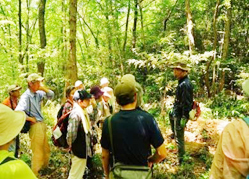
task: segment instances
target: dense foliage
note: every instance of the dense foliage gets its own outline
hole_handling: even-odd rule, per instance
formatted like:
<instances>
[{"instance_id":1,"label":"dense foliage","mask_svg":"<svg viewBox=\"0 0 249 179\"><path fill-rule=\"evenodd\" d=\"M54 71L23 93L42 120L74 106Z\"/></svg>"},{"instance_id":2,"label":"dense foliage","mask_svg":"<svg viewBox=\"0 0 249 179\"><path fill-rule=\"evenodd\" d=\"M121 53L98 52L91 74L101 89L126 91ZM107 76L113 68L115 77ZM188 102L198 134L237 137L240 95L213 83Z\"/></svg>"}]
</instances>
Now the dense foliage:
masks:
<instances>
[{"instance_id":1,"label":"dense foliage","mask_svg":"<svg viewBox=\"0 0 249 179\"><path fill-rule=\"evenodd\" d=\"M101 77L105 76L109 78L113 88L122 75L128 73L134 74L137 80L143 87L145 91L144 99L150 112L157 117L160 122L168 124L167 114L169 107L166 101L168 97L173 95L177 82L173 76L170 66L175 60L187 61L191 68L190 78L194 86L194 93L197 100L204 103L207 110L203 114L204 118L242 117L247 114L249 107L248 98L240 98L243 94L241 87L242 81L249 77L249 55L248 51L249 33L249 7L247 1L231 0L218 0L214 1L196 0L106 0L77 0L77 9L76 54L77 70L72 71L69 64L71 44L69 20L71 22L69 11L71 0L47 0L44 12L45 33L46 41L40 34L41 27L39 23L40 18L39 11L43 0L0 0L0 7L0 98L1 102L7 95L6 88L11 84L17 83L22 86L24 91L27 86L25 79L30 72L42 72L46 82L56 93L56 102L61 102L65 85L68 80L72 83L67 74L72 73L82 80L87 88L98 83ZM184 176L186 171L191 171L194 167L194 161L190 158L190 165L179 171ZM29 155L22 155L23 160L29 163ZM51 127L54 123L51 119L48 125ZM208 174L204 173L201 178L207 178ZM44 71L40 66L42 62L45 66ZM157 178L164 178L159 173ZM53 165L60 166L56 161ZM47 43L42 45L42 40ZM48 117L52 113L47 112ZM169 178L175 178L173 174ZM155 169L161 171L160 167Z\"/></svg>"}]
</instances>

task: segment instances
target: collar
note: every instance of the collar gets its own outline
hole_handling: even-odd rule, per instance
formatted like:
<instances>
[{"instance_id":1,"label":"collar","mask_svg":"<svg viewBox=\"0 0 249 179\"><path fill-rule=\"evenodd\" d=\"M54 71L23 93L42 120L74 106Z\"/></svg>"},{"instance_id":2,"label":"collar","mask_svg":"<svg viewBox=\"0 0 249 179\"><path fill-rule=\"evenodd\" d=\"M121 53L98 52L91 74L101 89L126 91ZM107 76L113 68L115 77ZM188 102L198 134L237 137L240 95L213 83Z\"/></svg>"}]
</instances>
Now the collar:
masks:
<instances>
[{"instance_id":1,"label":"collar","mask_svg":"<svg viewBox=\"0 0 249 179\"><path fill-rule=\"evenodd\" d=\"M27 94L32 97L34 97L35 93L33 93L28 87L27 92Z\"/></svg>"},{"instance_id":2,"label":"collar","mask_svg":"<svg viewBox=\"0 0 249 179\"><path fill-rule=\"evenodd\" d=\"M179 80L179 83L183 82L184 80L188 78L188 75L185 76Z\"/></svg>"}]
</instances>

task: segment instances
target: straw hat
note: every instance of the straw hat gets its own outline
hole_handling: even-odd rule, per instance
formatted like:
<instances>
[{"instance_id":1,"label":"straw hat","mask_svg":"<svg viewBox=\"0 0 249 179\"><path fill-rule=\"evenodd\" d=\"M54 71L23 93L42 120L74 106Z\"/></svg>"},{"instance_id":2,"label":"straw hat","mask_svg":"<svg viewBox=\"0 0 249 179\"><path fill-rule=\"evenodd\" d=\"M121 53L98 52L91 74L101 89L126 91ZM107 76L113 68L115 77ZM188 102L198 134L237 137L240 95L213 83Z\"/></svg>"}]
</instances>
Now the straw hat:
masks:
<instances>
[{"instance_id":1,"label":"straw hat","mask_svg":"<svg viewBox=\"0 0 249 179\"><path fill-rule=\"evenodd\" d=\"M11 93L9 92L16 91L22 89L22 87L18 85L10 85L8 88L8 92Z\"/></svg>"},{"instance_id":2,"label":"straw hat","mask_svg":"<svg viewBox=\"0 0 249 179\"><path fill-rule=\"evenodd\" d=\"M190 68L187 63L181 62L177 62L172 66L169 67L174 69L175 68L181 69L185 71L188 71L189 73L190 69Z\"/></svg>"},{"instance_id":3,"label":"straw hat","mask_svg":"<svg viewBox=\"0 0 249 179\"><path fill-rule=\"evenodd\" d=\"M10 108L2 104L0 104L0 146L1 146L9 142L15 138L20 132L23 127L26 120L26 116L24 112L22 111L14 111Z\"/></svg>"},{"instance_id":4,"label":"straw hat","mask_svg":"<svg viewBox=\"0 0 249 179\"><path fill-rule=\"evenodd\" d=\"M33 73L29 75L27 79L28 82L31 82L42 81L45 79L39 75L35 73Z\"/></svg>"},{"instance_id":5,"label":"straw hat","mask_svg":"<svg viewBox=\"0 0 249 179\"><path fill-rule=\"evenodd\" d=\"M242 88L244 92L248 95L249 95L249 79L247 80L245 80L242 85Z\"/></svg>"}]
</instances>

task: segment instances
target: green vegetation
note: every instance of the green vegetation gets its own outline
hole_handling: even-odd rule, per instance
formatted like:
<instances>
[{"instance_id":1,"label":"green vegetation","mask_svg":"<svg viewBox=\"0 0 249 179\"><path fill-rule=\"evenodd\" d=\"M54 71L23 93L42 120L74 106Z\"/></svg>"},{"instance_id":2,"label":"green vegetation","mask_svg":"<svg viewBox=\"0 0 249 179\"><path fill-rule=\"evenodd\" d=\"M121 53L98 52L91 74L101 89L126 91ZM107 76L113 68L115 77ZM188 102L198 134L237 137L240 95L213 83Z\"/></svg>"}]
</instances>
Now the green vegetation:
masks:
<instances>
[{"instance_id":1,"label":"green vegetation","mask_svg":"<svg viewBox=\"0 0 249 179\"><path fill-rule=\"evenodd\" d=\"M197 0L114 0L97 1L89 0L48 1L40 0L1 0L0 5L0 101L8 96L6 89L9 85L17 83L23 87L22 92L27 88L26 78L30 73L39 72L45 77L47 85L55 92L55 101L44 103L43 111L49 129L47 134L51 137L51 131L56 119L56 114L63 99L65 87L72 84L78 79L82 80L87 88L98 83L100 79L105 76L110 79L110 84L113 88L123 74L132 73L144 89L144 98L146 109L155 116L165 137L169 156L163 163L155 166L155 178L208 178L212 159L211 149L215 150L218 139L216 128L218 124L217 120L224 119L229 120L247 115L249 110L249 99L244 97L241 88L242 81L249 77L248 28L249 30L248 5L247 1L233 0L217 0L213 1ZM195 142L202 145L196 150L189 149L185 165L178 167L176 163L176 149L174 141L168 139L171 131L169 126L168 113L172 106L174 92L177 84L170 67L170 65L177 60L187 61L191 67L190 78L194 86L195 99L201 103L202 111L200 121L194 122L189 121L188 131L197 136ZM66 178L69 167L69 154L52 147L52 152L49 169L43 171L43 178ZM28 135L21 134L22 148L21 159L30 165L31 152ZM93 159L101 176L100 151ZM73 5L73 1L77 2L77 12ZM75 16L76 22L72 21Z\"/></svg>"}]
</instances>

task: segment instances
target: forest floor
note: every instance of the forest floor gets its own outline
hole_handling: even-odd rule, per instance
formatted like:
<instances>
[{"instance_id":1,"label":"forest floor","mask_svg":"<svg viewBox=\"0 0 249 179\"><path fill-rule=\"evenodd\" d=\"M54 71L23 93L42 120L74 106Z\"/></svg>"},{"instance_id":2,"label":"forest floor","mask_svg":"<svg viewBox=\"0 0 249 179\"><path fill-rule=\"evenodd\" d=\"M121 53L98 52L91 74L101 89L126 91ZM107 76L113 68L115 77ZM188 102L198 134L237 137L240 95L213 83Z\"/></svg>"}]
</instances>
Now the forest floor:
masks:
<instances>
[{"instance_id":1,"label":"forest floor","mask_svg":"<svg viewBox=\"0 0 249 179\"><path fill-rule=\"evenodd\" d=\"M227 120L211 119L205 119L201 117L196 121L188 121L185 131L185 146L186 154L184 158L184 163L180 166L177 159L177 147L175 140L170 138L171 132L170 126L168 120L164 120L160 119L158 122L162 133L165 140L165 143L168 154L165 160L159 164L154 165L154 178L161 179L167 178L171 179L187 179L202 178L204 179L209 177L209 172L220 135L225 126L229 123ZM51 152L51 156L49 166L41 171L39 178L44 179L66 179L70 168L70 154L66 151L54 147L50 139ZM101 164L101 152L100 145L97 145L96 153L93 159L94 166L94 170L87 178L92 179L97 178L101 179L103 175ZM30 147L29 138L27 134L21 134L21 156L20 158L30 165L31 157L31 152ZM47 124L49 125L48 135L51 136L51 131L52 125Z\"/></svg>"}]
</instances>

